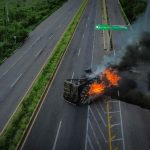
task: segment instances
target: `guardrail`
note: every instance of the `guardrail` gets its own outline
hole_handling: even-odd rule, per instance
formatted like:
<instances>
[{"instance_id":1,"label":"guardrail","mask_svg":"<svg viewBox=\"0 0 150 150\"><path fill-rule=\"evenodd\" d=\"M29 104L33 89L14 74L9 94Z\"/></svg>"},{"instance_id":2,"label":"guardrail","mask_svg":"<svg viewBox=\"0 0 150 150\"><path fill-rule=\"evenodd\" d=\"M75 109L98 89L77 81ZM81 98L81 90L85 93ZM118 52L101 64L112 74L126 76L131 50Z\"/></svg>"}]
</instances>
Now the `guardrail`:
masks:
<instances>
[{"instance_id":1,"label":"guardrail","mask_svg":"<svg viewBox=\"0 0 150 150\"><path fill-rule=\"evenodd\" d=\"M17 110L5 128L3 132L0 136L0 150L15 149L19 149L27 134L31 124L35 117L43 101L43 99L51 83L55 77L57 71L64 57L70 43L72 39L78 24L85 9L88 2L88 0L84 0L81 5L77 12L74 16L72 20L56 45L54 49L52 54L45 65L44 65L43 69L40 74L39 74L37 79L32 86L31 91L30 89L19 106Z\"/></svg>"}]
</instances>

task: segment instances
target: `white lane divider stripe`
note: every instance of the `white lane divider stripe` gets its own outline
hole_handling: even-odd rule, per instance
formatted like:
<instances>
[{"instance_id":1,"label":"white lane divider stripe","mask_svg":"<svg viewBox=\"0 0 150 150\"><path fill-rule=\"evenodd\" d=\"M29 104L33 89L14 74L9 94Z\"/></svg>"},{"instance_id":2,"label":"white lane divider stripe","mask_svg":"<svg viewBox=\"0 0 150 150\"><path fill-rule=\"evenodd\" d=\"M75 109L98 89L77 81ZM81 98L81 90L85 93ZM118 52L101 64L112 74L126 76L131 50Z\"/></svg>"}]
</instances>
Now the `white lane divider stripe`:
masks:
<instances>
[{"instance_id":1,"label":"white lane divider stripe","mask_svg":"<svg viewBox=\"0 0 150 150\"><path fill-rule=\"evenodd\" d=\"M84 39L84 32L82 38Z\"/></svg>"},{"instance_id":2,"label":"white lane divider stripe","mask_svg":"<svg viewBox=\"0 0 150 150\"><path fill-rule=\"evenodd\" d=\"M81 48L79 48L78 55L79 57L81 49Z\"/></svg>"},{"instance_id":3,"label":"white lane divider stripe","mask_svg":"<svg viewBox=\"0 0 150 150\"><path fill-rule=\"evenodd\" d=\"M54 35L53 33L49 38L49 41Z\"/></svg>"},{"instance_id":4,"label":"white lane divider stripe","mask_svg":"<svg viewBox=\"0 0 150 150\"><path fill-rule=\"evenodd\" d=\"M24 74L21 73L17 78L11 85L10 87L12 88L12 86L13 88L22 76Z\"/></svg>"},{"instance_id":5,"label":"white lane divider stripe","mask_svg":"<svg viewBox=\"0 0 150 150\"><path fill-rule=\"evenodd\" d=\"M23 53L24 54L20 56L15 63L12 64L8 70L3 73L0 77L0 79L4 76L16 65L27 52L27 51ZM37 57L40 52L37 54L36 55L35 57Z\"/></svg>"},{"instance_id":6,"label":"white lane divider stripe","mask_svg":"<svg viewBox=\"0 0 150 150\"><path fill-rule=\"evenodd\" d=\"M112 124L111 127L120 126L120 123L115 123L117 124Z\"/></svg>"},{"instance_id":7,"label":"white lane divider stripe","mask_svg":"<svg viewBox=\"0 0 150 150\"><path fill-rule=\"evenodd\" d=\"M31 49L41 38L41 36L39 37L34 41L30 47Z\"/></svg>"},{"instance_id":8,"label":"white lane divider stripe","mask_svg":"<svg viewBox=\"0 0 150 150\"><path fill-rule=\"evenodd\" d=\"M12 64L8 70L5 72L8 72L12 67L13 69L13 65L14 67L21 59L24 55L24 54L18 58L16 62Z\"/></svg>"},{"instance_id":9,"label":"white lane divider stripe","mask_svg":"<svg viewBox=\"0 0 150 150\"><path fill-rule=\"evenodd\" d=\"M75 78L74 77L74 73L73 71L71 79Z\"/></svg>"},{"instance_id":10,"label":"white lane divider stripe","mask_svg":"<svg viewBox=\"0 0 150 150\"><path fill-rule=\"evenodd\" d=\"M87 150L87 142L88 130L88 126L89 114L89 106L88 104L87 117L87 121L86 128L86 132L85 145L85 150Z\"/></svg>"},{"instance_id":11,"label":"white lane divider stripe","mask_svg":"<svg viewBox=\"0 0 150 150\"><path fill-rule=\"evenodd\" d=\"M56 135L55 139L52 150L55 150L58 138L60 130L62 123L62 119L59 123L59 124Z\"/></svg>"},{"instance_id":12,"label":"white lane divider stripe","mask_svg":"<svg viewBox=\"0 0 150 150\"><path fill-rule=\"evenodd\" d=\"M43 50L43 48L39 50L39 52L34 56L36 57L40 55L40 54Z\"/></svg>"},{"instance_id":13,"label":"white lane divider stripe","mask_svg":"<svg viewBox=\"0 0 150 150\"><path fill-rule=\"evenodd\" d=\"M9 70L7 70L7 71L3 73L0 77L0 79L5 75L7 74Z\"/></svg>"},{"instance_id":14,"label":"white lane divider stripe","mask_svg":"<svg viewBox=\"0 0 150 150\"><path fill-rule=\"evenodd\" d=\"M122 141L124 139L121 138L116 139L112 140L112 142L118 141Z\"/></svg>"},{"instance_id":15,"label":"white lane divider stripe","mask_svg":"<svg viewBox=\"0 0 150 150\"><path fill-rule=\"evenodd\" d=\"M123 150L125 150L124 135L123 131L123 127L122 118L121 107L120 102L119 100L119 105L120 113L121 125L122 136L123 146Z\"/></svg>"}]
</instances>

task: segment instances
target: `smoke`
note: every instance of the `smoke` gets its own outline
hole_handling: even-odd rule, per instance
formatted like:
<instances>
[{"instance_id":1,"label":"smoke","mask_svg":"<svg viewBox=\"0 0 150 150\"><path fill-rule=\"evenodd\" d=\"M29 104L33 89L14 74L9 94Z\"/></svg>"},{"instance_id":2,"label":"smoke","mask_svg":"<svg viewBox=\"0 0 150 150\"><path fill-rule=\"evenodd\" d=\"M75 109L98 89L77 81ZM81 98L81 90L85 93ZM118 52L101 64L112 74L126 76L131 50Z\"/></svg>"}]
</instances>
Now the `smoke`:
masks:
<instances>
[{"instance_id":1,"label":"smoke","mask_svg":"<svg viewBox=\"0 0 150 150\"><path fill-rule=\"evenodd\" d=\"M150 37L148 33L150 33L150 0L148 2L148 4L145 13L138 17L140 18L132 24L128 31L123 31L120 33L118 33L119 37L115 40L116 50L115 48L113 52L111 55L107 56L105 55L102 60L101 65L98 65L96 70L95 73L97 75L104 71L104 69L111 65L119 65L124 62L124 58L128 59L129 56L127 56L129 51L132 49L137 49L132 52L136 53L140 51L144 52L146 51L142 51L142 47L144 50L145 46L146 45L139 45L144 43L140 42L144 40L142 39L148 39L150 44ZM131 56L133 53L130 55ZM149 52L148 50L147 52Z\"/></svg>"},{"instance_id":2,"label":"smoke","mask_svg":"<svg viewBox=\"0 0 150 150\"><path fill-rule=\"evenodd\" d=\"M119 35L119 36L115 41L116 48L112 54L108 56L103 56L103 60L101 65L97 67L97 69L95 72L96 76L97 75L104 71L109 66L117 68L120 72L122 78L118 88L116 91L111 89L106 92L107 94L105 95L108 95L112 97L128 103L134 104L147 109L150 109L150 66L149 68L150 62L150 0L148 2L148 4L145 13L138 17L140 18L132 24L128 31L124 31L117 35ZM133 67L135 68L134 72L130 72ZM118 94L118 90L120 91L119 96ZM135 70L140 69L137 71Z\"/></svg>"}]
</instances>

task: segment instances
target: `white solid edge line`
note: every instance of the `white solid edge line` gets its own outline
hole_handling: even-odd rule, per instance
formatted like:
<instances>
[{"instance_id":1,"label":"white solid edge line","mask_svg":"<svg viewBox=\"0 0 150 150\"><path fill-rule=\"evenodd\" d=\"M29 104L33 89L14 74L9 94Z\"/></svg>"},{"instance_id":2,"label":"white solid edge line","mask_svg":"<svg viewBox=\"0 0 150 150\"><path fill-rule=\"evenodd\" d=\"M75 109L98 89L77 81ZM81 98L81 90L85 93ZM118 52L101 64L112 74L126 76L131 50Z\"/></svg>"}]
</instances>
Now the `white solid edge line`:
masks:
<instances>
[{"instance_id":1,"label":"white solid edge line","mask_svg":"<svg viewBox=\"0 0 150 150\"><path fill-rule=\"evenodd\" d=\"M56 135L55 139L52 150L55 150L58 138L58 137L60 130L62 122L62 119L59 123L59 124Z\"/></svg>"},{"instance_id":2,"label":"white solid edge line","mask_svg":"<svg viewBox=\"0 0 150 150\"><path fill-rule=\"evenodd\" d=\"M88 127L89 115L89 106L88 104L87 117L87 121L86 128L86 132L85 145L85 150L87 150L87 143L88 131Z\"/></svg>"},{"instance_id":3,"label":"white solid edge line","mask_svg":"<svg viewBox=\"0 0 150 150\"><path fill-rule=\"evenodd\" d=\"M123 150L125 150L124 135L123 130L122 115L121 110L120 100L119 103L120 113L121 125L122 136L123 146Z\"/></svg>"}]
</instances>

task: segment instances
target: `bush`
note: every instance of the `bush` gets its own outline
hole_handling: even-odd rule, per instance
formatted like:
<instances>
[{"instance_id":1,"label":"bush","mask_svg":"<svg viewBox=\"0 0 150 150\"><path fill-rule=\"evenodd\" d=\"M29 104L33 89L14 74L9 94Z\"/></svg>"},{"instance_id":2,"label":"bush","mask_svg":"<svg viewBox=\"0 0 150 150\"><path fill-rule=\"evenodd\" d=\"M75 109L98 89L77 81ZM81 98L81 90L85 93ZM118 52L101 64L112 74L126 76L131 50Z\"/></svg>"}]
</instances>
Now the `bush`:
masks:
<instances>
[{"instance_id":1,"label":"bush","mask_svg":"<svg viewBox=\"0 0 150 150\"><path fill-rule=\"evenodd\" d=\"M4 41L3 40L5 37L6 31L6 27L2 26L0 26L0 41Z\"/></svg>"},{"instance_id":2,"label":"bush","mask_svg":"<svg viewBox=\"0 0 150 150\"><path fill-rule=\"evenodd\" d=\"M37 18L35 14L32 14L32 15L28 17L28 26L30 26L37 23L39 19L38 20L38 16Z\"/></svg>"},{"instance_id":3,"label":"bush","mask_svg":"<svg viewBox=\"0 0 150 150\"><path fill-rule=\"evenodd\" d=\"M145 11L147 3L147 1L143 0L132 0L132 2L129 0L120 0L120 1L125 12L127 16L131 23L132 22L135 20L136 20L136 19L139 15Z\"/></svg>"},{"instance_id":4,"label":"bush","mask_svg":"<svg viewBox=\"0 0 150 150\"><path fill-rule=\"evenodd\" d=\"M24 42L25 38L28 37L28 31L27 30L23 28L24 29L19 30L16 34L16 41L19 42Z\"/></svg>"},{"instance_id":5,"label":"bush","mask_svg":"<svg viewBox=\"0 0 150 150\"><path fill-rule=\"evenodd\" d=\"M39 23L48 16L61 6L66 0L58 0L56 1L52 0L48 0L48 4L45 0L43 1L38 0L33 3L32 3L28 1L24 0L21 2L17 0L13 0L15 1L10 2L10 5L8 5L9 11L9 22L6 21L6 27L3 26L4 22L4 16L5 18L3 5L1 6L0 7L0 41L6 41L9 43L14 43L14 36L16 36L17 37L16 44L11 47L9 47L10 49L5 52L3 51L0 52L1 53L0 60L0 65L2 62L2 58L3 60L6 56L10 56L13 52L20 44L20 43L24 42L25 38L28 36L28 32L35 28L37 25ZM3 49L2 45L0 45L0 49ZM5 53L5 55L2 55L2 53ZM5 0L1 0L3 1Z\"/></svg>"}]
</instances>

